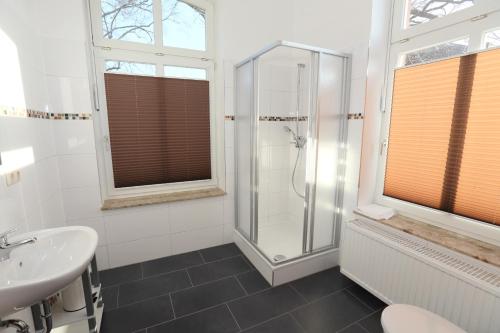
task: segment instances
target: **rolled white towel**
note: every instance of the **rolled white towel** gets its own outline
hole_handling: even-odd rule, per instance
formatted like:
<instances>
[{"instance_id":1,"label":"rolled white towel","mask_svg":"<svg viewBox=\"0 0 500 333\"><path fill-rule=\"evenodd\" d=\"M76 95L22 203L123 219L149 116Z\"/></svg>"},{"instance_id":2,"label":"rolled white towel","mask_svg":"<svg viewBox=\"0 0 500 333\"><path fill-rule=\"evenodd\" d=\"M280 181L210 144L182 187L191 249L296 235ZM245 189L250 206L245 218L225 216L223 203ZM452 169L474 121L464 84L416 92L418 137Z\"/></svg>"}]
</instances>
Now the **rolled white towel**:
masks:
<instances>
[{"instance_id":1,"label":"rolled white towel","mask_svg":"<svg viewBox=\"0 0 500 333\"><path fill-rule=\"evenodd\" d=\"M363 215L372 219L377 220L389 219L393 217L396 213L395 209L375 204L369 204L371 205L367 205L358 207L356 211L362 215Z\"/></svg>"}]
</instances>

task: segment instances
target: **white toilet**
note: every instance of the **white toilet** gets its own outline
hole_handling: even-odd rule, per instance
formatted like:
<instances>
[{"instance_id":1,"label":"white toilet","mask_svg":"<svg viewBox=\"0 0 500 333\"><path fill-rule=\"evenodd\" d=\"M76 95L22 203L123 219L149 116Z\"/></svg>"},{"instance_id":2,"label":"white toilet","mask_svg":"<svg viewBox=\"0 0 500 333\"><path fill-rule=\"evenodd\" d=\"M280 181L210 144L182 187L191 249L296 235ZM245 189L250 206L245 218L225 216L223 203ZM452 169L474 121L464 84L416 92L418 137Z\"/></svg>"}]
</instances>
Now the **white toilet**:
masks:
<instances>
[{"instance_id":1,"label":"white toilet","mask_svg":"<svg viewBox=\"0 0 500 333\"><path fill-rule=\"evenodd\" d=\"M415 306L403 304L394 304L387 307L383 312L381 318L381 322L384 332L385 333L466 333L465 331L443 318L429 311Z\"/></svg>"}]
</instances>

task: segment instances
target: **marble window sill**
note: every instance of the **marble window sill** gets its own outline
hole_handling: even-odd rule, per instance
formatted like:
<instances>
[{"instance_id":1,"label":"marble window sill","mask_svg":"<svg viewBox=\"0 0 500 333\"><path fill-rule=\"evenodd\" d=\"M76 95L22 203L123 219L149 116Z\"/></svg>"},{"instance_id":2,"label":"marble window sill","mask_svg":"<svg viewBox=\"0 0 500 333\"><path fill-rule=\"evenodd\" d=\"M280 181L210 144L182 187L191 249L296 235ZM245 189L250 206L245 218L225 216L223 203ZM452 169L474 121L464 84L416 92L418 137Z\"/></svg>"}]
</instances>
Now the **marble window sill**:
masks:
<instances>
[{"instance_id":1,"label":"marble window sill","mask_svg":"<svg viewBox=\"0 0 500 333\"><path fill-rule=\"evenodd\" d=\"M386 225L415 236L437 244L449 249L471 257L500 268L500 247L493 244L488 243L466 236L432 225L400 215L396 215L390 219L384 220L375 220L375 221ZM367 217L357 212L355 213L366 218Z\"/></svg>"},{"instance_id":2,"label":"marble window sill","mask_svg":"<svg viewBox=\"0 0 500 333\"><path fill-rule=\"evenodd\" d=\"M146 195L122 198L114 198L105 200L100 210L108 210L133 207L141 206L164 203L197 199L221 196L227 194L221 188L211 188L210 189L206 189L183 191L171 193L152 194Z\"/></svg>"}]
</instances>

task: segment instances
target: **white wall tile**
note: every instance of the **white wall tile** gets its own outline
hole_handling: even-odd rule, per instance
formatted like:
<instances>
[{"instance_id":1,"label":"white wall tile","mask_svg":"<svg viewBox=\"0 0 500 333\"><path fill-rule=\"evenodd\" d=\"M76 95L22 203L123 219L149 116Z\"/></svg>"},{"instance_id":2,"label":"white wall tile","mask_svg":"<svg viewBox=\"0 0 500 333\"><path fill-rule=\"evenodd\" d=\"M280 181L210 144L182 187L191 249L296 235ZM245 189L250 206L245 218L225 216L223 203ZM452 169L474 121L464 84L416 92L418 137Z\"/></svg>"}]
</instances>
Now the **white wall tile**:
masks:
<instances>
[{"instance_id":1,"label":"white wall tile","mask_svg":"<svg viewBox=\"0 0 500 333\"><path fill-rule=\"evenodd\" d=\"M68 221L92 218L102 216L100 194L98 187L88 187L84 188L77 188L64 190L62 191L65 214Z\"/></svg>"},{"instance_id":2,"label":"white wall tile","mask_svg":"<svg viewBox=\"0 0 500 333\"><path fill-rule=\"evenodd\" d=\"M101 270L109 269L110 267L109 263L108 248L107 246L98 246L96 249L96 254L95 252L98 269Z\"/></svg>"},{"instance_id":3,"label":"white wall tile","mask_svg":"<svg viewBox=\"0 0 500 333\"><path fill-rule=\"evenodd\" d=\"M42 223L44 228L53 228L58 227L65 226L65 214L62 202L61 194L58 190L55 194L42 200L41 203Z\"/></svg>"},{"instance_id":4,"label":"white wall tile","mask_svg":"<svg viewBox=\"0 0 500 333\"><path fill-rule=\"evenodd\" d=\"M183 231L198 229L210 226L215 226L223 224L223 198L220 197L195 200L191 200L172 203L169 207L168 214L172 233Z\"/></svg>"},{"instance_id":5,"label":"white wall tile","mask_svg":"<svg viewBox=\"0 0 500 333\"><path fill-rule=\"evenodd\" d=\"M55 76L47 76L47 87L49 96L49 100L51 112L60 113L87 113L92 111L91 100L91 96L89 86L88 78L61 77Z\"/></svg>"},{"instance_id":6,"label":"white wall tile","mask_svg":"<svg viewBox=\"0 0 500 333\"><path fill-rule=\"evenodd\" d=\"M170 235L160 236L161 237L146 238L124 243L114 244L108 245L109 261L110 267L116 267L141 262L171 255Z\"/></svg>"},{"instance_id":7,"label":"white wall tile","mask_svg":"<svg viewBox=\"0 0 500 333\"><path fill-rule=\"evenodd\" d=\"M59 170L56 156L52 156L36 163L37 182L39 194L42 200L48 196L51 196L61 188L59 176Z\"/></svg>"},{"instance_id":8,"label":"white wall tile","mask_svg":"<svg viewBox=\"0 0 500 333\"><path fill-rule=\"evenodd\" d=\"M234 242L234 226L225 224L223 227L224 229L224 237L223 242L226 243L230 243Z\"/></svg>"},{"instance_id":9,"label":"white wall tile","mask_svg":"<svg viewBox=\"0 0 500 333\"><path fill-rule=\"evenodd\" d=\"M67 39L52 38L45 36L42 39L45 70L45 74L63 77L72 77L85 78L88 76L87 63L87 57L86 46L83 41Z\"/></svg>"},{"instance_id":10,"label":"white wall tile","mask_svg":"<svg viewBox=\"0 0 500 333\"><path fill-rule=\"evenodd\" d=\"M117 210L117 214L110 215L105 214L104 219L106 226L108 241L109 244L113 244L131 241L156 236L170 234L170 229L167 205L155 205L143 207L122 209Z\"/></svg>"},{"instance_id":11,"label":"white wall tile","mask_svg":"<svg viewBox=\"0 0 500 333\"><path fill-rule=\"evenodd\" d=\"M58 158L58 163L60 175L61 187L63 189L68 189L82 187L99 187L99 182L96 155L94 154L79 154L77 155L60 155Z\"/></svg>"},{"instance_id":12,"label":"white wall tile","mask_svg":"<svg viewBox=\"0 0 500 333\"><path fill-rule=\"evenodd\" d=\"M200 229L192 230L184 232L176 233L171 234L172 254L178 254L201 249L222 244L224 239L224 228L222 224L221 225Z\"/></svg>"},{"instance_id":13,"label":"white wall tile","mask_svg":"<svg viewBox=\"0 0 500 333\"><path fill-rule=\"evenodd\" d=\"M60 120L53 123L56 148L57 153L61 155L68 154L91 154L95 152L93 125L92 120L84 120L74 121L70 120L66 121Z\"/></svg>"}]
</instances>

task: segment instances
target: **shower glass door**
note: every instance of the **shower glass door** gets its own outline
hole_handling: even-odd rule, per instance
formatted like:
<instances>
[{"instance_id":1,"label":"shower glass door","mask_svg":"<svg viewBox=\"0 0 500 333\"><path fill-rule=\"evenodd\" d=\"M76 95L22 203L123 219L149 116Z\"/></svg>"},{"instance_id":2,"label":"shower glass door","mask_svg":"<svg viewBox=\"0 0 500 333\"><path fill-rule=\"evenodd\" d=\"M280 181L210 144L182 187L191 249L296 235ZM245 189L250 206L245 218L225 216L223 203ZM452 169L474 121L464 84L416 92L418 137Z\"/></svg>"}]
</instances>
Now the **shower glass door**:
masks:
<instances>
[{"instance_id":1,"label":"shower glass door","mask_svg":"<svg viewBox=\"0 0 500 333\"><path fill-rule=\"evenodd\" d=\"M269 260L276 263L303 255L306 227L304 223L306 187L305 178L311 96L311 79L312 51L280 46L266 53L258 58L256 74L257 85L256 132L256 168L255 172L257 189L255 203L257 213L255 218L257 235L256 240L257 246Z\"/></svg>"}]
</instances>

